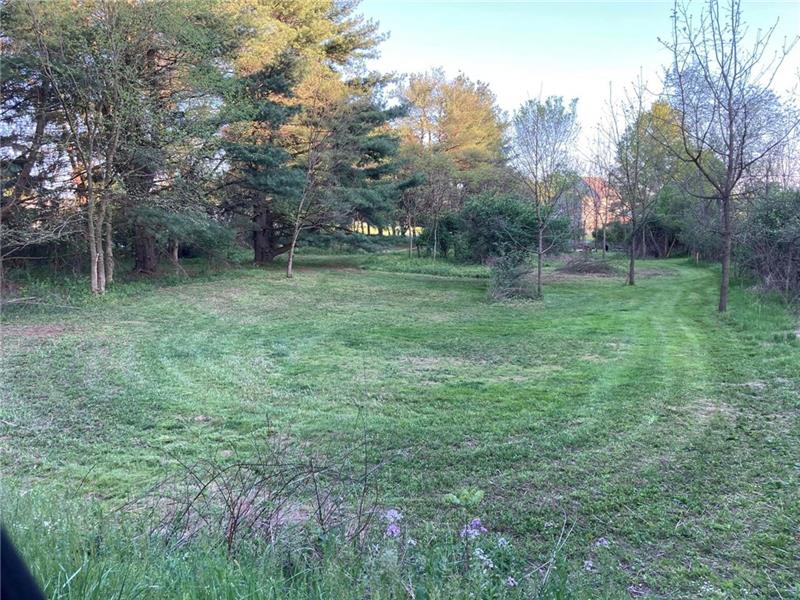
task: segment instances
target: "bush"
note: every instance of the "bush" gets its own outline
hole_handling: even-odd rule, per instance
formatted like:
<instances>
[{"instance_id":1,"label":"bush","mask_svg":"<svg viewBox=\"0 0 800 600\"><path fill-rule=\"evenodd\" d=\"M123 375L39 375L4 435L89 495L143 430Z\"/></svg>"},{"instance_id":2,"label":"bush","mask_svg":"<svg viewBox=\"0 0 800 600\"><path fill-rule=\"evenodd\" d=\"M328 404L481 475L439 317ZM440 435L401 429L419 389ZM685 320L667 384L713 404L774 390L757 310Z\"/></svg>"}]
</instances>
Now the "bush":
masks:
<instances>
[{"instance_id":1,"label":"bush","mask_svg":"<svg viewBox=\"0 0 800 600\"><path fill-rule=\"evenodd\" d=\"M382 252L395 249L408 243L407 239L403 236L386 236L368 235L357 232L337 230L330 232L324 231L310 232L301 237L300 242L299 252L314 250L322 250L330 254L351 254L355 252L371 253Z\"/></svg>"},{"instance_id":2,"label":"bush","mask_svg":"<svg viewBox=\"0 0 800 600\"><path fill-rule=\"evenodd\" d=\"M132 245L133 225L142 227L155 238L156 243L164 250L170 241L176 241L180 244L182 255L189 257L206 257L217 258L226 255L233 247L235 236L234 231L201 210L194 209L168 210L152 206L141 206L130 213L128 223L130 231L121 231L116 242L124 244Z\"/></svg>"},{"instance_id":3,"label":"bush","mask_svg":"<svg viewBox=\"0 0 800 600\"><path fill-rule=\"evenodd\" d=\"M780 292L789 301L797 301L800 297L800 190L780 190L752 204L745 221L741 245L735 250L734 261L741 274L758 280L764 289Z\"/></svg>"},{"instance_id":4,"label":"bush","mask_svg":"<svg viewBox=\"0 0 800 600\"><path fill-rule=\"evenodd\" d=\"M534 249L537 241L538 221L534 210L528 202L513 196L478 196L467 202L460 213L459 225L461 241L456 246L460 252L460 258L467 261L484 262L491 258L501 257L513 254L521 255ZM569 240L569 221L565 219L555 219L550 223L545 236L545 246L552 246L551 251L556 254L567 249Z\"/></svg>"},{"instance_id":5,"label":"bush","mask_svg":"<svg viewBox=\"0 0 800 600\"><path fill-rule=\"evenodd\" d=\"M533 298L537 296L529 286L523 277L530 272L523 255L519 253L512 253L504 256L495 258L490 260L490 266L491 270L489 292L490 297L498 300L516 298Z\"/></svg>"},{"instance_id":6,"label":"bush","mask_svg":"<svg viewBox=\"0 0 800 600\"><path fill-rule=\"evenodd\" d=\"M457 255L463 223L460 213L452 213L439 218L435 221L425 220L420 223L423 228L416 241L419 248L424 249L425 253L432 256L436 245L436 256L447 257L452 252Z\"/></svg>"},{"instance_id":7,"label":"bush","mask_svg":"<svg viewBox=\"0 0 800 600\"><path fill-rule=\"evenodd\" d=\"M605 229L606 237L606 243L610 245L610 246L621 247L625 244L628 237L628 224L615 221L612 221L606 225ZM596 239L602 239L602 227L592 234Z\"/></svg>"}]
</instances>

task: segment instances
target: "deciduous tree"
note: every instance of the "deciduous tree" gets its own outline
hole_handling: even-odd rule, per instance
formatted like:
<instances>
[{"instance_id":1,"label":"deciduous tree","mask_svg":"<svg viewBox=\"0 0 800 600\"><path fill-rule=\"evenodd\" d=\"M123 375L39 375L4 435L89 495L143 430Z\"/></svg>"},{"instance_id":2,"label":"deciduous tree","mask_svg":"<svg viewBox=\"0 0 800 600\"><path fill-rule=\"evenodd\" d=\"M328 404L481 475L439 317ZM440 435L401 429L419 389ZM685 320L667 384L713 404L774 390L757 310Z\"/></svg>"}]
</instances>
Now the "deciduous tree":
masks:
<instances>
[{"instance_id":1,"label":"deciduous tree","mask_svg":"<svg viewBox=\"0 0 800 600\"><path fill-rule=\"evenodd\" d=\"M774 52L771 43L775 26L757 34L750 44L746 23L742 20L741 0L709 0L695 17L688 3L675 2L672 36L663 42L672 54L672 61L666 72L666 95L679 116L680 144L665 143L676 156L692 164L711 187L711 193L701 195L717 202L721 211L722 271L718 308L720 312L727 311L735 215L742 177L762 161L798 127L800 120L796 108L781 101L772 88L775 75L798 38Z\"/></svg>"},{"instance_id":2,"label":"deciduous tree","mask_svg":"<svg viewBox=\"0 0 800 600\"><path fill-rule=\"evenodd\" d=\"M514 140L513 163L519 173L536 216L537 229L535 253L537 258L536 296L542 297L542 273L543 257L555 242L545 245L547 231L554 219L558 217L565 196L575 183L575 145L579 131L576 112L577 100L572 100L567 107L561 97L549 97L544 100L527 100L513 116Z\"/></svg>"}]
</instances>

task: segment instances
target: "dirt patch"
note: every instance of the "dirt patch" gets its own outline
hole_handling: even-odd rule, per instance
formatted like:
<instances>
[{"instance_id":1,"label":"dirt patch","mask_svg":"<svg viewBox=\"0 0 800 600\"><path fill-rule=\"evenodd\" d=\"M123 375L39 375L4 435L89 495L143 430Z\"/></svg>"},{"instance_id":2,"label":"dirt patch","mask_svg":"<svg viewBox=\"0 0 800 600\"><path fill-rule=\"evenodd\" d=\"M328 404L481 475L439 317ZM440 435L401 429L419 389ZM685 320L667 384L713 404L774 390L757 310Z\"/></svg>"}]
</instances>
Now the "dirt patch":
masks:
<instances>
[{"instance_id":1,"label":"dirt patch","mask_svg":"<svg viewBox=\"0 0 800 600\"><path fill-rule=\"evenodd\" d=\"M693 414L702 422L707 421L717 416L721 416L725 418L733 420L741 413L737 408L723 402L719 402L708 399L702 398L692 405L691 409Z\"/></svg>"},{"instance_id":2,"label":"dirt patch","mask_svg":"<svg viewBox=\"0 0 800 600\"><path fill-rule=\"evenodd\" d=\"M476 450L480 445L479 441L473 438L467 438L459 445L463 448L466 448L470 450Z\"/></svg>"},{"instance_id":3,"label":"dirt patch","mask_svg":"<svg viewBox=\"0 0 800 600\"><path fill-rule=\"evenodd\" d=\"M49 324L47 325L0 325L0 338L7 339L19 339L19 340L47 338L60 336L70 331L68 327L62 324Z\"/></svg>"},{"instance_id":4,"label":"dirt patch","mask_svg":"<svg viewBox=\"0 0 800 600\"><path fill-rule=\"evenodd\" d=\"M679 271L670 267L644 267L636 269L636 276L638 277L645 278L667 276L675 276L679 274Z\"/></svg>"},{"instance_id":5,"label":"dirt patch","mask_svg":"<svg viewBox=\"0 0 800 600\"><path fill-rule=\"evenodd\" d=\"M544 272L542 279L544 283L573 282L591 280L610 280L621 275L617 273L609 275L594 273L571 273L560 271ZM535 282L535 272L527 275L531 282Z\"/></svg>"},{"instance_id":6,"label":"dirt patch","mask_svg":"<svg viewBox=\"0 0 800 600\"><path fill-rule=\"evenodd\" d=\"M628 592L632 598L639 598L646 597L652 594L652 589L645 584L640 583L630 585L627 589Z\"/></svg>"},{"instance_id":7,"label":"dirt patch","mask_svg":"<svg viewBox=\"0 0 800 600\"><path fill-rule=\"evenodd\" d=\"M426 386L439 384L467 373L473 373L476 368L486 364L485 360L479 359L474 361L467 359L455 357L420 357L408 356L400 359L397 364L400 371L408 377L412 378L418 385Z\"/></svg>"},{"instance_id":8,"label":"dirt patch","mask_svg":"<svg viewBox=\"0 0 800 600\"><path fill-rule=\"evenodd\" d=\"M576 256L570 258L555 270L558 272L579 275L611 276L619 274L617 268L606 260L596 258L588 256Z\"/></svg>"}]
</instances>

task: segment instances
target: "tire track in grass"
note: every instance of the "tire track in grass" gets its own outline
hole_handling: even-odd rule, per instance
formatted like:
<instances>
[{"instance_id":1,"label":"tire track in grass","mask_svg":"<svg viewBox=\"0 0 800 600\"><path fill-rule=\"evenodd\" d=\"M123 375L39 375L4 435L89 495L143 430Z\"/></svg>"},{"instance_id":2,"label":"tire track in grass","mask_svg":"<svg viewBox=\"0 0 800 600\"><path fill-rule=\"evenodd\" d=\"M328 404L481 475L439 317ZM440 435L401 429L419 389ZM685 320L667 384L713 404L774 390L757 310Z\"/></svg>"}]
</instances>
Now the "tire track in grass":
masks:
<instances>
[{"instance_id":1,"label":"tire track in grass","mask_svg":"<svg viewBox=\"0 0 800 600\"><path fill-rule=\"evenodd\" d=\"M673 286L655 285L646 280L634 289L624 291L628 315L621 333L628 350L603 370L601 378L593 385L585 406L572 416L580 415L581 422L591 419L589 427L584 425L571 443L577 449L571 465L559 473L570 482L570 497L582 530L581 551L592 553L591 540L610 537L615 540L615 573L608 574L622 585L644 585L648 588L656 588L659 557L679 544L670 531L674 524L668 513L672 492L661 485L661 473L667 464L684 451L696 434L691 423L677 417L706 393L708 366L702 348L704 338L691 318L691 312L704 295L696 292L709 288L710 278L705 272L682 271Z\"/></svg>"},{"instance_id":2,"label":"tire track in grass","mask_svg":"<svg viewBox=\"0 0 800 600\"><path fill-rule=\"evenodd\" d=\"M632 470L620 469L646 487L637 503L628 506L627 524L618 531L628 536L617 554L618 564L650 589L671 596L686 597L710 593L734 596L767 594L765 577L758 574L759 564L781 563L782 545L790 542L791 530L787 523L786 493L768 493L758 487L760 463L764 481L792 477L769 455L786 452L790 444L786 439L767 441L765 432L756 424L777 407L764 395L755 410L748 410L720 385L749 377L757 370L756 362L749 362L743 349L749 343L744 333L730 327L708 307L707 297L713 297L715 279L710 272L684 268L685 280L680 297L674 296L651 320L655 343L651 345L653 365L661 372L660 399L653 403L654 420L649 438L640 432L631 437ZM786 585L788 563L785 558L769 579L769 586ZM614 515L606 506L603 515Z\"/></svg>"}]
</instances>

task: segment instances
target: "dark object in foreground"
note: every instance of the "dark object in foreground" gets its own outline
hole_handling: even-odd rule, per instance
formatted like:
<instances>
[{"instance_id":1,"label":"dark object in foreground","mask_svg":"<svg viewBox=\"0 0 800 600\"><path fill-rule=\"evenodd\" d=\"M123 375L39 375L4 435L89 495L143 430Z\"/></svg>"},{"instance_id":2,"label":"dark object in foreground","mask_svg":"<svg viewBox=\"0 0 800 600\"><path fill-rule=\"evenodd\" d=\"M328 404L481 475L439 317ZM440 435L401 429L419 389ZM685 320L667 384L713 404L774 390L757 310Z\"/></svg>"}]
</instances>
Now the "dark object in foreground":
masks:
<instances>
[{"instance_id":1,"label":"dark object in foreground","mask_svg":"<svg viewBox=\"0 0 800 600\"><path fill-rule=\"evenodd\" d=\"M5 530L3 528L0 532L0 600L44 600L44 597L25 564L13 545Z\"/></svg>"}]
</instances>

